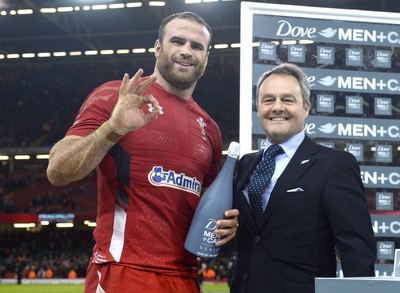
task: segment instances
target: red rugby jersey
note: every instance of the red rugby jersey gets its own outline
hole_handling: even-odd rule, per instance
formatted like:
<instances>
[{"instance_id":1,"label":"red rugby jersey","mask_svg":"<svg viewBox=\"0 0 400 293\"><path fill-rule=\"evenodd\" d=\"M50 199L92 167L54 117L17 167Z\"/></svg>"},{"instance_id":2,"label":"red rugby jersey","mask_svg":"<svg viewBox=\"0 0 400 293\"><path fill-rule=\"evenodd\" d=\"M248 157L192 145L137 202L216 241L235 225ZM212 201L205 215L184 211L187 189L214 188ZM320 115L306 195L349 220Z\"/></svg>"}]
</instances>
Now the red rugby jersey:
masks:
<instances>
[{"instance_id":1,"label":"red rugby jersey","mask_svg":"<svg viewBox=\"0 0 400 293\"><path fill-rule=\"evenodd\" d=\"M195 257L184 249L184 242L196 207L198 203L202 185L207 187L218 174L222 153L222 141L219 128L209 115L191 98L187 102L167 92L158 83L153 83L143 94L151 93L159 102L162 109L157 119L138 130L127 134L112 148L97 168L98 194L98 211L94 235L96 243L92 258L95 263L110 262L118 262L138 268L163 272L172 274L197 276L197 262ZM97 88L88 96L67 135L86 136L108 120L117 101L121 81L111 81ZM142 108L146 114L153 110L150 103Z\"/></svg>"}]
</instances>

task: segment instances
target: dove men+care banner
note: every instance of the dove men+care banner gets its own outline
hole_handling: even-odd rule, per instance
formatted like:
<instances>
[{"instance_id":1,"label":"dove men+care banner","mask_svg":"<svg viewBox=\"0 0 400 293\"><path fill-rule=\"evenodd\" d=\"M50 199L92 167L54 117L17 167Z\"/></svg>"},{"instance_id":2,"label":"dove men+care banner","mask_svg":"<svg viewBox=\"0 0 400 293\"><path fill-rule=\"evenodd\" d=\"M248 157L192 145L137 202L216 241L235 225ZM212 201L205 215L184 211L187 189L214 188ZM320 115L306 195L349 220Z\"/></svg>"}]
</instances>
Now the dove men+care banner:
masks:
<instances>
[{"instance_id":1,"label":"dove men+care banner","mask_svg":"<svg viewBox=\"0 0 400 293\"><path fill-rule=\"evenodd\" d=\"M400 46L400 13L288 5L248 2L241 2L240 103L240 141L242 154L261 149L265 146L265 134L258 119L255 101L256 85L259 78L263 73L280 64L288 62L299 66L307 75L311 88L311 110L305 122L305 133L318 144L351 152L359 163L375 234L377 240L394 241L400 237ZM393 270L393 254L387 254L377 268L377 275L385 275Z\"/></svg>"}]
</instances>

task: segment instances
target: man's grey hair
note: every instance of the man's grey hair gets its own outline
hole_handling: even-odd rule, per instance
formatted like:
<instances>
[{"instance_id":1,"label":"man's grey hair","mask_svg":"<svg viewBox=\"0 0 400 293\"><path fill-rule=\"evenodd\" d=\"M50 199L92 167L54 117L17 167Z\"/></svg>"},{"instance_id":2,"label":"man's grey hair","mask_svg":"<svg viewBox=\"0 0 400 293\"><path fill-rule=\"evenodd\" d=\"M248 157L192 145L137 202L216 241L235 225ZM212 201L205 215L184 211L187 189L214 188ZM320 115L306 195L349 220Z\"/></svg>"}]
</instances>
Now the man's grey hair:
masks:
<instances>
[{"instance_id":1,"label":"man's grey hair","mask_svg":"<svg viewBox=\"0 0 400 293\"><path fill-rule=\"evenodd\" d=\"M261 85L265 79L272 75L278 75L291 76L297 79L299 83L301 91L304 107L310 100L310 85L307 77L303 71L297 66L293 64L287 63L279 65L268 71L263 74L259 79L257 83L256 94L256 104L258 109L259 92Z\"/></svg>"}]
</instances>

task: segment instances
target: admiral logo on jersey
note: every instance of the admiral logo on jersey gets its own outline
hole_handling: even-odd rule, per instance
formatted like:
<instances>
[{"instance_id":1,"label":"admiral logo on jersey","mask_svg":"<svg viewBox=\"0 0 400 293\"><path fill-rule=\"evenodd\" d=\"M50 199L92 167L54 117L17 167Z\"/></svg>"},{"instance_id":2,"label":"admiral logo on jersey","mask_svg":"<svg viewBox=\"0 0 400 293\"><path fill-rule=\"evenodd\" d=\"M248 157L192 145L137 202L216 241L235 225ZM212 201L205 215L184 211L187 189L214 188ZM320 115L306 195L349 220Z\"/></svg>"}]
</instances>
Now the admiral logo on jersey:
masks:
<instances>
[{"instance_id":1,"label":"admiral logo on jersey","mask_svg":"<svg viewBox=\"0 0 400 293\"><path fill-rule=\"evenodd\" d=\"M201 186L201 182L194 177L189 177L182 173L178 174L171 170L167 171L164 171L162 166L154 166L148 175L148 179L151 184L155 186L163 186L177 189L192 193L200 197Z\"/></svg>"}]
</instances>

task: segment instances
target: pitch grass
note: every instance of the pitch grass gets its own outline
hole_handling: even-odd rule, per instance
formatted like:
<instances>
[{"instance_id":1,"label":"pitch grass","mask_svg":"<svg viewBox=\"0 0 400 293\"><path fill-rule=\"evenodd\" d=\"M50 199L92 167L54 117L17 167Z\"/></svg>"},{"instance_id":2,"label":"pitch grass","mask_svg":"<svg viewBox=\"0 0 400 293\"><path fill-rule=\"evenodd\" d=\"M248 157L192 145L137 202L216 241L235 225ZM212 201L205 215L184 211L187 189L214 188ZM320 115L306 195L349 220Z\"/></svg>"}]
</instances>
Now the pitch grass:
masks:
<instances>
[{"instance_id":1,"label":"pitch grass","mask_svg":"<svg viewBox=\"0 0 400 293\"><path fill-rule=\"evenodd\" d=\"M208 293L225 293L229 292L229 288L227 284L216 284L204 283L203 286L203 292Z\"/></svg>"},{"instance_id":2,"label":"pitch grass","mask_svg":"<svg viewBox=\"0 0 400 293\"><path fill-rule=\"evenodd\" d=\"M76 285L74 284L26 284L18 285L0 284L0 293L83 293L83 284ZM224 293L229 292L229 287L225 284L203 284L203 292L212 293Z\"/></svg>"},{"instance_id":3,"label":"pitch grass","mask_svg":"<svg viewBox=\"0 0 400 293\"><path fill-rule=\"evenodd\" d=\"M84 284L80 284L76 285L77 284L23 284L19 285L11 284L13 285L7 284L2 284L0 287L0 292L3 293L83 293Z\"/></svg>"}]
</instances>

